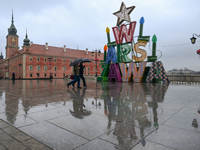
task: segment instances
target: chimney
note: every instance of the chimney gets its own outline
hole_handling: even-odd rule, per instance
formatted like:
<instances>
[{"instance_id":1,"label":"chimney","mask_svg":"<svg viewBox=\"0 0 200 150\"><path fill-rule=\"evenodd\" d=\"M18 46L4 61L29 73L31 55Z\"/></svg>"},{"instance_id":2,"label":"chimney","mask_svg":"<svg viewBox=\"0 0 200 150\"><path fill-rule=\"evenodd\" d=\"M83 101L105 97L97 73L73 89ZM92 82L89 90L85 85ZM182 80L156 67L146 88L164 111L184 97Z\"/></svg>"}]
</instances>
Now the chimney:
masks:
<instances>
[{"instance_id":1,"label":"chimney","mask_svg":"<svg viewBox=\"0 0 200 150\"><path fill-rule=\"evenodd\" d=\"M64 52L66 52L66 45L64 45Z\"/></svg>"},{"instance_id":2,"label":"chimney","mask_svg":"<svg viewBox=\"0 0 200 150\"><path fill-rule=\"evenodd\" d=\"M46 42L45 45L45 49L48 50L48 42Z\"/></svg>"},{"instance_id":3,"label":"chimney","mask_svg":"<svg viewBox=\"0 0 200 150\"><path fill-rule=\"evenodd\" d=\"M86 54L88 54L88 48L86 48Z\"/></svg>"}]
</instances>

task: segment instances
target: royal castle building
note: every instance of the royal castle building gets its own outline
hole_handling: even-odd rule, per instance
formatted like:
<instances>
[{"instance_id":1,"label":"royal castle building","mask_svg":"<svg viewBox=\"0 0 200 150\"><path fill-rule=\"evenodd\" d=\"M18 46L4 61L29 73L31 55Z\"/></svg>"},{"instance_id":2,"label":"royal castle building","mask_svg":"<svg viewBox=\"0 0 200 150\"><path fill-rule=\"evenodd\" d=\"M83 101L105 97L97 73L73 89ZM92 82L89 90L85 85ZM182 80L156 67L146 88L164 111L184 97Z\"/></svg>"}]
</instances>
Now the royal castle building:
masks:
<instances>
[{"instance_id":1,"label":"royal castle building","mask_svg":"<svg viewBox=\"0 0 200 150\"><path fill-rule=\"evenodd\" d=\"M13 13L12 16L11 25L8 29L8 34L6 37L6 44L5 48L6 52L6 56L4 60L1 52L0 59L0 78L10 79L14 70L16 79L23 79L46 78L50 78L50 74L55 78L62 78L72 73L72 67L70 66L70 62L77 58L87 58L91 60L91 62L84 63L85 67L84 74L87 75L95 75L97 70L97 75L101 75L100 63L101 62L97 61L97 69L96 68L96 60L92 52L88 51L88 49L84 50L79 50L67 48L65 44L63 47L59 47L49 46L48 43L43 45L35 44L28 39L27 30L26 33L25 38L23 41L23 45L21 50L18 43L19 37L17 34L17 30L14 24ZM99 60L103 60L103 54L97 57Z\"/></svg>"}]
</instances>

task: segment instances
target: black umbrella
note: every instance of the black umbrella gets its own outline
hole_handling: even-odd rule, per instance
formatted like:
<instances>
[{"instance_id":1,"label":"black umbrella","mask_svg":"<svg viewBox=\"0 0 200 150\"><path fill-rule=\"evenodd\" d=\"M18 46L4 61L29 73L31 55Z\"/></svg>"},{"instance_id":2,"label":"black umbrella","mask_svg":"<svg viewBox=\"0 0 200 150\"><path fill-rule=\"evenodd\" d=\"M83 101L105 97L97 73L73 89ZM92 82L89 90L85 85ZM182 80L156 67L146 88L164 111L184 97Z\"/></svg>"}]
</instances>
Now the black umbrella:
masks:
<instances>
[{"instance_id":1,"label":"black umbrella","mask_svg":"<svg viewBox=\"0 0 200 150\"><path fill-rule=\"evenodd\" d=\"M82 58L78 58L76 59L70 63L70 66L74 66L77 65L82 62L91 62L91 60L90 59Z\"/></svg>"}]
</instances>

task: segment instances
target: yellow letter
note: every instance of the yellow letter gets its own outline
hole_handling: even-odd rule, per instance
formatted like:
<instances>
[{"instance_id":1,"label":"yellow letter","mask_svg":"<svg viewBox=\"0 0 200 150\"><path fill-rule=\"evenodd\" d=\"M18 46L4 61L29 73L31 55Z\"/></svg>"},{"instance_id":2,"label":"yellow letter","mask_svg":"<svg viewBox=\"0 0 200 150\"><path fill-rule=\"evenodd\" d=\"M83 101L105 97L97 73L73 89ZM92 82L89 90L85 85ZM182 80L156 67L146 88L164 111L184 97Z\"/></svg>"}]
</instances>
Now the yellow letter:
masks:
<instances>
[{"instance_id":1,"label":"yellow letter","mask_svg":"<svg viewBox=\"0 0 200 150\"><path fill-rule=\"evenodd\" d=\"M136 53L140 53L141 55L142 56L138 57L134 55L132 58L133 59L136 61L144 61L145 60L147 56L147 52L144 50L139 48L139 46L141 46L145 47L147 43L148 42L142 42L144 41L140 42L142 41L138 42L134 45L134 48Z\"/></svg>"}]
</instances>

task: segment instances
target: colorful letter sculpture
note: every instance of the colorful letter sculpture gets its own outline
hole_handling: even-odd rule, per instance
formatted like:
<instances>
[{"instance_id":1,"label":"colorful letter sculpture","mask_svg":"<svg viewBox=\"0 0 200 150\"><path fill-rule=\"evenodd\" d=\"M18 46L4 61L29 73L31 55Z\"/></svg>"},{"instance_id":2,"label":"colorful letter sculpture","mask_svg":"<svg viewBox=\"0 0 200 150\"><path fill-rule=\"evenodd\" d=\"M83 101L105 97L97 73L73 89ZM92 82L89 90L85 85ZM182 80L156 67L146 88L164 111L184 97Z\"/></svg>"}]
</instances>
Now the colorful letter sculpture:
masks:
<instances>
[{"instance_id":1,"label":"colorful letter sculpture","mask_svg":"<svg viewBox=\"0 0 200 150\"><path fill-rule=\"evenodd\" d=\"M162 79L163 82L169 82L168 78L163 66L161 61L156 61L158 62L153 62L151 67L148 73L146 80L146 82L152 82L154 78L158 78ZM158 72L157 74L157 70L158 68Z\"/></svg>"},{"instance_id":2,"label":"colorful letter sculpture","mask_svg":"<svg viewBox=\"0 0 200 150\"><path fill-rule=\"evenodd\" d=\"M114 80L119 82L123 81L124 82L129 82L131 81L136 82L140 82L144 81L149 82L157 82L162 80L164 82L169 82L167 75L161 62L157 61L156 50L156 45L157 39L156 35L153 36L152 41L152 56L147 56L147 52L143 49L140 48L141 46L146 47L147 43L150 42L150 36L143 36L144 17L141 17L140 22L139 20L140 25L139 30L139 35L137 39L138 40L135 44L134 38L134 34L136 26L136 21L131 22L130 16L129 16L132 11L136 6L128 7L127 9L125 5L122 1L120 11L113 14L118 17L117 26L113 27L112 29L115 41L111 42L110 35L110 30L108 27L106 28L107 38L108 43L106 48L104 45L104 61L101 62L103 69L101 76L97 78L97 81L112 81ZM146 66L147 62L152 62L152 66L150 68ZM126 24L122 23L127 20ZM128 55L131 55L130 59ZM107 48L108 46L108 50L106 52ZM127 21L129 24L128 26ZM147 61L144 60L147 59Z\"/></svg>"},{"instance_id":3,"label":"colorful letter sculpture","mask_svg":"<svg viewBox=\"0 0 200 150\"><path fill-rule=\"evenodd\" d=\"M121 76L118 65L116 64L111 64L110 69L108 81L113 81L111 80L115 79L115 81L120 81L121 82L122 81Z\"/></svg>"}]
</instances>

